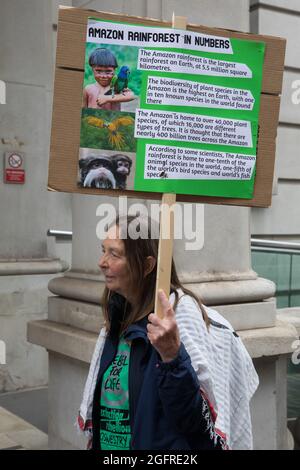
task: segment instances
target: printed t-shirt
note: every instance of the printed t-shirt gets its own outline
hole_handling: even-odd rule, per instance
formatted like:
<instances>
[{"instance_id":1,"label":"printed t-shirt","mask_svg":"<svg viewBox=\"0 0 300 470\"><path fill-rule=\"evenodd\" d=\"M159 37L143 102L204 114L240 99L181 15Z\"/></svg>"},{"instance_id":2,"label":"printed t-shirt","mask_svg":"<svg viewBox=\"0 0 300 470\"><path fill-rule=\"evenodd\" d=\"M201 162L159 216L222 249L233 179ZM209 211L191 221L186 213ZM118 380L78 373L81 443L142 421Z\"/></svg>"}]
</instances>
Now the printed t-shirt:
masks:
<instances>
[{"instance_id":1,"label":"printed t-shirt","mask_svg":"<svg viewBox=\"0 0 300 470\"><path fill-rule=\"evenodd\" d=\"M100 408L100 446L102 450L129 450L130 444L131 434L129 414L129 399L128 378L129 374L130 344L125 341L124 337L121 337L119 343L117 352L115 357L111 364L103 375L101 391Z\"/></svg>"}]
</instances>

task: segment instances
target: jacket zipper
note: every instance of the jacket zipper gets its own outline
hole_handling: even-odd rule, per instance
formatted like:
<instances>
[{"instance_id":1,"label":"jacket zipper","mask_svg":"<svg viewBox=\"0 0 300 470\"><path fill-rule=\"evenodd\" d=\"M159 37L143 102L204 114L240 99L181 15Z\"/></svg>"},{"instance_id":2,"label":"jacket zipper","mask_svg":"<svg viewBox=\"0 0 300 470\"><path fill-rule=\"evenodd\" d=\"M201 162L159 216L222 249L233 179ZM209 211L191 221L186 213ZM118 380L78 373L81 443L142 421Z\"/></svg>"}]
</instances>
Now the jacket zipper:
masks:
<instances>
[{"instance_id":1,"label":"jacket zipper","mask_svg":"<svg viewBox=\"0 0 300 470\"><path fill-rule=\"evenodd\" d=\"M131 435L130 444L130 450L133 450L133 432L134 412L134 408L133 399L134 401L133 394L133 387L131 386L132 382L132 372L133 366L132 368L132 363L134 344L134 340L132 340L131 343L130 355L129 360L129 369L128 384L129 404L129 418Z\"/></svg>"}]
</instances>

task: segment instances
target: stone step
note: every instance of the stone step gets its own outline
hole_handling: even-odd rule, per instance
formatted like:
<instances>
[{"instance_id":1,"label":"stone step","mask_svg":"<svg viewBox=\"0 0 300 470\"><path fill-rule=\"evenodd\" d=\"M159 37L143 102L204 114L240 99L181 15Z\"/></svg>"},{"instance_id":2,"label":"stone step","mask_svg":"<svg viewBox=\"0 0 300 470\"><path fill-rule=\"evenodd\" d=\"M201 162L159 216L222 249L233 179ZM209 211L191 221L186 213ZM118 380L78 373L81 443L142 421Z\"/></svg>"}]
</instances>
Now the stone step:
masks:
<instances>
[{"instance_id":1,"label":"stone step","mask_svg":"<svg viewBox=\"0 0 300 470\"><path fill-rule=\"evenodd\" d=\"M0 450L48 450L48 436L44 433L26 421L15 415L4 408L0 406Z\"/></svg>"}]
</instances>

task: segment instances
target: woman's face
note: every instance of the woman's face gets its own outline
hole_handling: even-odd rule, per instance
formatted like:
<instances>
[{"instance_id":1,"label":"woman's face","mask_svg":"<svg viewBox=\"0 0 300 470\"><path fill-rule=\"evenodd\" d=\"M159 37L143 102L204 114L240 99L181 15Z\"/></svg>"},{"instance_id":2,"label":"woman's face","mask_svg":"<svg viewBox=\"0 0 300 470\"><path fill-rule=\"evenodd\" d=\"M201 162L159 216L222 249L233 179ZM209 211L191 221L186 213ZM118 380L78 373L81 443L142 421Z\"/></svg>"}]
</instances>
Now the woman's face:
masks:
<instances>
[{"instance_id":1,"label":"woman's face","mask_svg":"<svg viewBox=\"0 0 300 470\"><path fill-rule=\"evenodd\" d=\"M130 273L126 256L125 255L125 246L123 240L119 238L119 231L118 227L114 226L107 232L107 237L102 244L102 254L99 260L99 266L105 277L106 287L110 290L119 293L128 299L130 295Z\"/></svg>"}]
</instances>

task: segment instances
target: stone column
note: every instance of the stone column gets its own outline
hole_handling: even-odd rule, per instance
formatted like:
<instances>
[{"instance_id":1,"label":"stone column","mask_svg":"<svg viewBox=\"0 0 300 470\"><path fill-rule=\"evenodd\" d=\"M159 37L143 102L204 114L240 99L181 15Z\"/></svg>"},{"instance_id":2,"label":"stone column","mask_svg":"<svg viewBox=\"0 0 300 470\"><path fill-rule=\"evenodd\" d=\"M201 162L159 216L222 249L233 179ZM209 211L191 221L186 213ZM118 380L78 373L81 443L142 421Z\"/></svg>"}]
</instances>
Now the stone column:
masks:
<instances>
[{"instance_id":1,"label":"stone column","mask_svg":"<svg viewBox=\"0 0 300 470\"><path fill-rule=\"evenodd\" d=\"M1 4L0 25L0 78L6 85L6 104L0 103L0 210L1 214L0 257L0 339L6 343L6 364L0 366L0 393L21 389L48 385L47 353L26 341L26 323L30 320L46 318L47 312L48 282L53 276L67 268L66 263L47 255L47 228L70 228L71 220L70 195L62 194L48 194L47 189L47 174L52 95L53 51L51 42L52 28L51 3L47 0L29 0L23 3L16 0L3 0ZM3 154L7 151L21 151L25 153L25 184L3 184Z\"/></svg>"}]
</instances>

